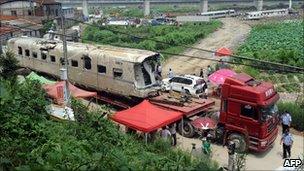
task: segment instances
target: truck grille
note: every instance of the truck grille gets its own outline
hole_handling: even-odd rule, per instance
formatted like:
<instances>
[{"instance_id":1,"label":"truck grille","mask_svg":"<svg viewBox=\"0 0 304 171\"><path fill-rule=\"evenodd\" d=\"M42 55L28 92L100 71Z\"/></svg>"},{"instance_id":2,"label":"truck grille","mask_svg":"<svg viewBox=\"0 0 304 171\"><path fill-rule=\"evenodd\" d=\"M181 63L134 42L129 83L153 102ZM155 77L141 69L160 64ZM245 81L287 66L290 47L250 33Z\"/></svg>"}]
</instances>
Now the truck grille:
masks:
<instances>
[{"instance_id":1,"label":"truck grille","mask_svg":"<svg viewBox=\"0 0 304 171\"><path fill-rule=\"evenodd\" d=\"M277 126L277 122L276 119L271 119L268 123L267 127L268 133L272 132L276 127Z\"/></svg>"},{"instance_id":2,"label":"truck grille","mask_svg":"<svg viewBox=\"0 0 304 171\"><path fill-rule=\"evenodd\" d=\"M197 91L196 89L196 94L198 94L203 93L203 89L198 89Z\"/></svg>"}]
</instances>

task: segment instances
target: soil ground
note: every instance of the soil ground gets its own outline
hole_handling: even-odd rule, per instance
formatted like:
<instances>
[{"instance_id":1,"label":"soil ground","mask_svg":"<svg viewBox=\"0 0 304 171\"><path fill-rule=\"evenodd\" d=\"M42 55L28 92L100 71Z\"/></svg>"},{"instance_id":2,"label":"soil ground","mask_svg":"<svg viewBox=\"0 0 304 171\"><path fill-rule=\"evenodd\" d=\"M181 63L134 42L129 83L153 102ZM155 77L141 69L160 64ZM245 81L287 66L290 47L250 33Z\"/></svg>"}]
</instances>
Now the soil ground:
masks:
<instances>
[{"instance_id":1,"label":"soil ground","mask_svg":"<svg viewBox=\"0 0 304 171\"><path fill-rule=\"evenodd\" d=\"M243 22L236 18L225 18L221 19L223 26L213 33L208 36L197 43L194 47L215 51L219 48L224 47L231 48L232 50L238 46L242 42L243 42L250 31L251 27L247 24ZM198 75L201 68L206 69L208 65L212 64L212 61L201 59L177 56L172 56L164 63L163 68L164 76L168 72L170 67L174 73L179 74L194 74ZM216 59L212 53L202 51L193 49L189 49L184 52L185 56L186 55L208 58L212 59Z\"/></svg>"},{"instance_id":2,"label":"soil ground","mask_svg":"<svg viewBox=\"0 0 304 171\"><path fill-rule=\"evenodd\" d=\"M246 38L251 29L249 24L236 18L225 18L221 20L224 26L211 34L206 38L202 40L194 46L199 48L216 51L219 47L227 47L233 50L239 46ZM279 134L272 148L267 151L263 153L254 153L252 152L248 154L246 164L246 170L274 170L282 166L284 160L282 158L282 147L280 144L281 134L281 130L279 130ZM207 60L176 56L173 56L164 63L163 68L164 76L168 71L170 67L175 74L199 74L200 68L206 69L208 65L212 64L212 62ZM292 158L297 158L299 155L304 154L304 142L303 133L292 130L293 135L294 139L294 144L292 148ZM218 162L222 166L227 166L228 157L227 148L220 145L212 144L213 154L212 158ZM182 149L190 152L192 147L192 143L196 144L197 152L200 153L201 140L194 138L186 138L178 135L178 147ZM215 57L210 53L192 49L188 49L184 54L194 56L211 58L215 59Z\"/></svg>"},{"instance_id":3,"label":"soil ground","mask_svg":"<svg viewBox=\"0 0 304 171\"><path fill-rule=\"evenodd\" d=\"M283 153L282 152L282 145L280 145L281 133L281 129L279 129L279 135L275 141L274 146L267 151L263 153L257 153L251 152L247 155L246 160L246 170L274 170L278 168L283 166L284 161L282 158ZM218 162L220 166L227 167L228 159L228 155L227 148L220 145L213 144L211 145L213 154L211 158ZM304 144L304 140L303 133L296 132L298 133L293 133L294 143L291 152L291 158L298 158L302 154L303 156ZM196 144L198 154L201 154L201 141L197 138L186 138L178 135L178 142L177 146L182 149L190 152L192 147L192 143ZM294 130L290 132L295 132Z\"/></svg>"}]
</instances>

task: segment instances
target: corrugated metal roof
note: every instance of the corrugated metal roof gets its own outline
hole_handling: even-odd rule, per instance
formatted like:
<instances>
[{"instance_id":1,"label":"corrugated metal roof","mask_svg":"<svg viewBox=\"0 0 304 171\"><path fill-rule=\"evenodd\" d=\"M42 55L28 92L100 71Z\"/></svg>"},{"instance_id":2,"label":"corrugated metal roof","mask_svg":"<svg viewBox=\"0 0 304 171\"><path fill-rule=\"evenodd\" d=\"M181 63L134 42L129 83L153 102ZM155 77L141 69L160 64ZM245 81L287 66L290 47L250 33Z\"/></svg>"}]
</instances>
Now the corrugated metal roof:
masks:
<instances>
[{"instance_id":1,"label":"corrugated metal roof","mask_svg":"<svg viewBox=\"0 0 304 171\"><path fill-rule=\"evenodd\" d=\"M5 27L0 27L0 35L2 35L14 32L20 30L12 27L3 26Z\"/></svg>"},{"instance_id":2,"label":"corrugated metal roof","mask_svg":"<svg viewBox=\"0 0 304 171\"><path fill-rule=\"evenodd\" d=\"M59 2L54 1L56 0L31 0L34 2L38 3L40 5L57 4L62 4ZM24 1L31 2L28 0L0 0L0 4L1 4L17 1Z\"/></svg>"}]
</instances>

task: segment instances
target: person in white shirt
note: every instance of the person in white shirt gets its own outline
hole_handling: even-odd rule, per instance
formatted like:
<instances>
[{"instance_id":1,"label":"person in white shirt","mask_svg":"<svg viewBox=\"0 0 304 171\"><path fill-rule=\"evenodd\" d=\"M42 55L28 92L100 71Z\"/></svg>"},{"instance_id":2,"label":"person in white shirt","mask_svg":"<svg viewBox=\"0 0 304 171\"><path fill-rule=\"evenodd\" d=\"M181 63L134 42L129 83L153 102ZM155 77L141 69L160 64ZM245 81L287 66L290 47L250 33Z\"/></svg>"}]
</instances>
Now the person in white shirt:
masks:
<instances>
[{"instance_id":1,"label":"person in white shirt","mask_svg":"<svg viewBox=\"0 0 304 171\"><path fill-rule=\"evenodd\" d=\"M290 126L292 119L288 111L285 111L281 117L282 129L282 133L285 133L286 129L289 129L290 127Z\"/></svg>"},{"instance_id":2,"label":"person in white shirt","mask_svg":"<svg viewBox=\"0 0 304 171\"><path fill-rule=\"evenodd\" d=\"M176 135L176 124L174 123L172 124L171 124L169 128L172 138L172 145L175 146L176 146L177 142Z\"/></svg>"},{"instance_id":3,"label":"person in white shirt","mask_svg":"<svg viewBox=\"0 0 304 171\"><path fill-rule=\"evenodd\" d=\"M294 142L292 135L289 131L289 128L287 128L284 133L281 139L280 144L280 146L283 142L283 159L284 159L291 156L291 148L293 144L293 140Z\"/></svg>"},{"instance_id":4,"label":"person in white shirt","mask_svg":"<svg viewBox=\"0 0 304 171\"><path fill-rule=\"evenodd\" d=\"M174 74L171 68L170 67L168 74L168 78L173 78L174 76Z\"/></svg>"},{"instance_id":5,"label":"person in white shirt","mask_svg":"<svg viewBox=\"0 0 304 171\"><path fill-rule=\"evenodd\" d=\"M161 132L161 136L164 140L168 140L169 138L170 136L171 138L171 133L170 132L167 128L167 126L166 126L162 128Z\"/></svg>"}]
</instances>

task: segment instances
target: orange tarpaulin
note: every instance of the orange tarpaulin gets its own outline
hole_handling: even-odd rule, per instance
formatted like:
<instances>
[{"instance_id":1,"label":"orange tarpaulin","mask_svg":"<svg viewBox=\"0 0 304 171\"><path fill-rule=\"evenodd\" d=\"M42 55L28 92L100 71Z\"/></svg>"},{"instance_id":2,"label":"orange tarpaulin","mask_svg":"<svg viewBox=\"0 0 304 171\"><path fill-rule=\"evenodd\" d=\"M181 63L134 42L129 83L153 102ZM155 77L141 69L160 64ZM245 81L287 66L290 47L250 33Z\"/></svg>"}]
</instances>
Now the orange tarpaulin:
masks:
<instances>
[{"instance_id":1,"label":"orange tarpaulin","mask_svg":"<svg viewBox=\"0 0 304 171\"><path fill-rule=\"evenodd\" d=\"M46 91L48 95L58 101L63 100L63 91L65 83L64 81L61 81L54 84L47 84L43 86L44 90ZM98 94L96 92L92 92L80 89L76 87L70 83L68 85L71 96L75 97L76 98L83 98L90 97L94 97Z\"/></svg>"},{"instance_id":2,"label":"orange tarpaulin","mask_svg":"<svg viewBox=\"0 0 304 171\"><path fill-rule=\"evenodd\" d=\"M228 56L232 55L232 52L229 48L223 47L221 48L220 48L216 51L215 55L218 56Z\"/></svg>"},{"instance_id":3,"label":"orange tarpaulin","mask_svg":"<svg viewBox=\"0 0 304 171\"><path fill-rule=\"evenodd\" d=\"M159 107L153 104L146 100L143 101L143 102L129 109L115 113L111 118L113 120L124 125L133 129L147 133L158 129L182 118L182 113L180 112L174 111Z\"/></svg>"}]
</instances>

